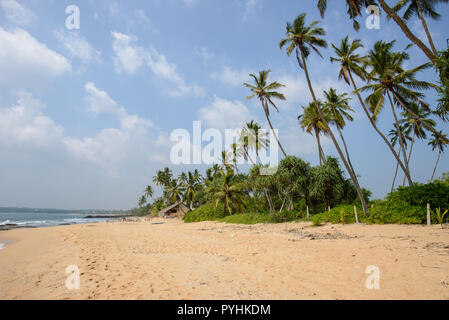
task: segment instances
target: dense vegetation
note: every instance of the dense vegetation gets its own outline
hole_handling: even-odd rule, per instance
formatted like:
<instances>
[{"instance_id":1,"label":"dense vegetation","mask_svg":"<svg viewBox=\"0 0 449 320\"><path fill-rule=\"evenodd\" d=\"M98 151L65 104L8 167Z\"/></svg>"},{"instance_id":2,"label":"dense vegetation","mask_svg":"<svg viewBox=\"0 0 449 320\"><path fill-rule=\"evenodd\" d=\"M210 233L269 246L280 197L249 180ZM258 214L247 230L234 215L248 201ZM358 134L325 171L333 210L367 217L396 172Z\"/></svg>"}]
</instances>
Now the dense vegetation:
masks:
<instances>
[{"instance_id":1,"label":"dense vegetation","mask_svg":"<svg viewBox=\"0 0 449 320\"><path fill-rule=\"evenodd\" d=\"M364 57L361 53L364 46L361 40L346 36L337 44L332 44L332 62L339 65L338 78L346 83L358 101L353 102L348 92L339 92L333 88L323 91L324 100L319 100L313 86L313 70L308 69L307 59L313 54L321 55L320 51L328 48L324 29L318 26L320 21L308 22L305 12L286 24L285 37L279 41L279 49L285 49L288 56L294 55L300 71L304 73L312 99L308 105L302 107L303 112L297 117L302 130L316 137L319 165L313 166L297 157L289 155L276 134L271 142L258 123L252 121L243 129L240 140L222 153L222 161L207 170L204 178L198 171L183 173L175 179L169 168L158 172L153 181L164 193L150 205L146 201L154 195L150 185L139 201L140 214L156 214L161 208L182 200L193 210L184 218L186 222L209 220L246 223L307 219L308 213L315 224L326 222L349 223L355 221L354 206L358 208L360 221L368 223L423 223L426 218L426 205L431 204L433 220L442 220L442 212L449 208L448 176L444 175L441 180L434 180L441 155L449 143L448 136L436 127L449 121L449 49L437 50L426 20L440 18L435 4L449 2L445 0L434 1L402 0L391 7L383 0L346 0L348 17L354 22L354 28L359 29L358 19L369 5L377 5L403 32L411 43L405 50L397 50L394 42L377 41ZM351 159L350 148L344 136L345 126L354 119L353 103L359 103L372 128L384 143L396 165L390 192L384 201L369 202L371 193L360 185L356 168ZM269 81L270 70L263 70L256 74L250 74L251 83L243 83L250 92L248 99L258 99L269 126L273 130L270 114L273 110L279 112L276 102L287 98L278 90L285 86L277 81ZM429 170L430 184L416 184L410 167L414 145L424 140L437 155L435 164ZM260 169L266 169L258 156L271 144L277 144L284 157L273 175L262 175ZM391 111L394 121L392 128L386 135L378 126L379 114ZM408 28L407 21L417 15L426 35L425 42ZM408 50L415 44L429 60L425 64L414 65ZM330 138L340 159L326 156L320 140L324 135ZM247 173L239 172L238 160L242 158L253 165ZM421 72L434 70L436 82L430 82L420 79ZM318 7L323 18L327 7L327 0L318 0ZM426 92L433 92L439 97L432 102Z\"/></svg>"}]
</instances>

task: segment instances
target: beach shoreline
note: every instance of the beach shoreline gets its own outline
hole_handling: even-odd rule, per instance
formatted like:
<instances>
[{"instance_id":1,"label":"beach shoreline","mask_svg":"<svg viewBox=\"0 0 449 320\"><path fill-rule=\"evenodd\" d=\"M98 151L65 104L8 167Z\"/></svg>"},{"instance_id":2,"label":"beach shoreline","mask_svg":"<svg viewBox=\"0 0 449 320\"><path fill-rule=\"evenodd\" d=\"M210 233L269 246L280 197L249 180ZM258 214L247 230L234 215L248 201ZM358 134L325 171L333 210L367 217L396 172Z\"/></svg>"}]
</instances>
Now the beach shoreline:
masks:
<instances>
[{"instance_id":1,"label":"beach shoreline","mask_svg":"<svg viewBox=\"0 0 449 320\"><path fill-rule=\"evenodd\" d=\"M11 242L0 252L0 299L186 299L190 300L213 299L294 299L449 299L449 230L439 226L383 225L328 225L313 227L308 223L238 225L210 222L186 224L179 220L153 219L149 221L139 222L106 222L31 229L18 229L0 232L0 238ZM80 272L80 290L69 290L66 286L68 266L76 266ZM380 290L368 289L365 284L369 276L366 272L368 266L377 266L380 272Z\"/></svg>"}]
</instances>

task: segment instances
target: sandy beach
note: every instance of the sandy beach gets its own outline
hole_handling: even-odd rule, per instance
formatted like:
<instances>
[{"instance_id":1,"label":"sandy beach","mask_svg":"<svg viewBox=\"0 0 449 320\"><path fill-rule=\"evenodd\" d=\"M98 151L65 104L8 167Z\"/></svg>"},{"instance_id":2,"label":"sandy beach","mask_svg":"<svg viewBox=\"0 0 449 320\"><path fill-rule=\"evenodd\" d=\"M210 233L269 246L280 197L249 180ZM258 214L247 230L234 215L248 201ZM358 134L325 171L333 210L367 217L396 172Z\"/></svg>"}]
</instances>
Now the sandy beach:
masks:
<instances>
[{"instance_id":1,"label":"sandy beach","mask_svg":"<svg viewBox=\"0 0 449 320\"><path fill-rule=\"evenodd\" d=\"M154 220L130 223L119 222L77 225L35 229L20 229L0 232L0 238L9 242L0 252L0 299L379 299L449 299L449 229L442 230L440 226L360 225L329 225L316 227L303 223L245 226L209 222L188 224L175 220ZM380 290L366 289L366 268L371 265L378 266L380 273ZM76 265L80 271L80 290L66 289L66 267Z\"/></svg>"}]
</instances>

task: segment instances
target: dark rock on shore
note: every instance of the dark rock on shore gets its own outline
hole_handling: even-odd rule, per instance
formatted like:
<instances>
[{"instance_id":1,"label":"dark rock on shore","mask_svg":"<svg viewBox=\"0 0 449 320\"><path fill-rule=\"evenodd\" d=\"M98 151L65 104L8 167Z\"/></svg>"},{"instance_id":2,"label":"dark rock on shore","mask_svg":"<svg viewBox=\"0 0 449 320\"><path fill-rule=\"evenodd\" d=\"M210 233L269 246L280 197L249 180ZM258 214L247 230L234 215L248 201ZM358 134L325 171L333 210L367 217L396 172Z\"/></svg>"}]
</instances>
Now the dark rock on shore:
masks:
<instances>
[{"instance_id":1,"label":"dark rock on shore","mask_svg":"<svg viewBox=\"0 0 449 320\"><path fill-rule=\"evenodd\" d=\"M0 231L5 231L14 229L25 228L36 228L31 226L26 226L14 224L6 224L4 225L0 225Z\"/></svg>"}]
</instances>

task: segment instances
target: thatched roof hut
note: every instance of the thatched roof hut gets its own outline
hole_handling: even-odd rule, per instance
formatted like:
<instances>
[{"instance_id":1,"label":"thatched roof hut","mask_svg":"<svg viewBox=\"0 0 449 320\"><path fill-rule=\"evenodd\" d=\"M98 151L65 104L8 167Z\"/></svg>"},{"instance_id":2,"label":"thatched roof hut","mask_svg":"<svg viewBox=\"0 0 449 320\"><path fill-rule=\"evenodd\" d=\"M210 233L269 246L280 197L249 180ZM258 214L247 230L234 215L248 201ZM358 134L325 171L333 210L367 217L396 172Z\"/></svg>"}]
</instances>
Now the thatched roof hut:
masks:
<instances>
[{"instance_id":1,"label":"thatched roof hut","mask_svg":"<svg viewBox=\"0 0 449 320\"><path fill-rule=\"evenodd\" d=\"M158 215L159 217L170 218L182 218L184 217L187 212L188 214L189 209L185 204L181 202L178 202L174 204L160 211L159 211Z\"/></svg>"}]
</instances>

